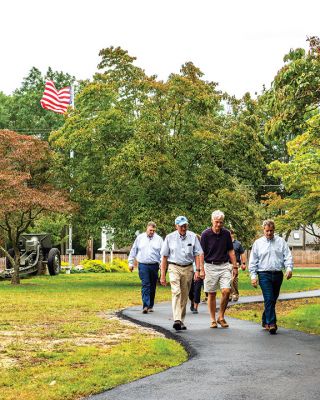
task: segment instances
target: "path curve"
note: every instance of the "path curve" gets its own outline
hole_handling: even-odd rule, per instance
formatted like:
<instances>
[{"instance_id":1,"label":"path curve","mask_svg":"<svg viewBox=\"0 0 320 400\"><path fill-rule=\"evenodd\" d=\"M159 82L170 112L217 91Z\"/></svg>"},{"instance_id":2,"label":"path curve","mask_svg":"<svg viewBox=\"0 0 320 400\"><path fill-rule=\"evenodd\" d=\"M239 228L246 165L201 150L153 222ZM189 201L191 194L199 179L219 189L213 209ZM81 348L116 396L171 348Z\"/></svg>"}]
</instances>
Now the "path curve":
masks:
<instances>
[{"instance_id":1,"label":"path curve","mask_svg":"<svg viewBox=\"0 0 320 400\"><path fill-rule=\"evenodd\" d=\"M90 400L215 400L320 400L320 337L292 330L280 328L277 335L271 335L255 323L226 317L230 325L230 329L209 329L209 316L206 304L201 304L197 316L188 312L185 320L188 330L175 333L172 328L171 309L170 303L156 304L155 312L145 315L141 313L141 307L132 307L123 311L124 316L142 324L153 325L156 329L165 330L171 335L189 346L191 357L187 362L162 372L115 388L97 395L89 396ZM279 300L285 300L310 297L320 297L320 289L307 292L281 294ZM241 297L238 303L263 302L262 296Z\"/></svg>"}]
</instances>

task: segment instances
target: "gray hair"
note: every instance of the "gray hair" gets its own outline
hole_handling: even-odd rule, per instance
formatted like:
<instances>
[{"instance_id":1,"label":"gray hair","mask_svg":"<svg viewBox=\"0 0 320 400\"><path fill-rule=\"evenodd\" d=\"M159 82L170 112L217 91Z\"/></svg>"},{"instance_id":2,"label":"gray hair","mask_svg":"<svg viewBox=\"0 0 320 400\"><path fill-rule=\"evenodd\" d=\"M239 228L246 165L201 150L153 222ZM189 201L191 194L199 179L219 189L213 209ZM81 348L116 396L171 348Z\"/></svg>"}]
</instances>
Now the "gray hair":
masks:
<instances>
[{"instance_id":1,"label":"gray hair","mask_svg":"<svg viewBox=\"0 0 320 400\"><path fill-rule=\"evenodd\" d=\"M263 221L262 225L263 229L265 226L269 226L275 228L275 223L274 221L270 219L267 219Z\"/></svg>"},{"instance_id":2,"label":"gray hair","mask_svg":"<svg viewBox=\"0 0 320 400\"><path fill-rule=\"evenodd\" d=\"M215 219L220 219L224 220L225 216L223 212L219 210L216 210L212 212L211 218L212 220Z\"/></svg>"},{"instance_id":3,"label":"gray hair","mask_svg":"<svg viewBox=\"0 0 320 400\"><path fill-rule=\"evenodd\" d=\"M149 221L147 225L147 227L152 226L154 228L156 228L156 223L152 221Z\"/></svg>"}]
</instances>

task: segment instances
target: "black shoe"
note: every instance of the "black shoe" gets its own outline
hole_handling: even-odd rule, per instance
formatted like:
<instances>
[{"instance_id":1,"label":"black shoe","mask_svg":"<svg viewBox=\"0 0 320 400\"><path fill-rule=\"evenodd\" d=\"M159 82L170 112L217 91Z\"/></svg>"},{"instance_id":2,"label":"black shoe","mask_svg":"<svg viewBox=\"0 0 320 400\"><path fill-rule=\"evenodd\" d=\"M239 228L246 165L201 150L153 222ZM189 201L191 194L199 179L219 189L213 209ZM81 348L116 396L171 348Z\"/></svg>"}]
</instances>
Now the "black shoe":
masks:
<instances>
[{"instance_id":1,"label":"black shoe","mask_svg":"<svg viewBox=\"0 0 320 400\"><path fill-rule=\"evenodd\" d=\"M193 312L195 310L194 305L194 303L192 302L190 307L190 311Z\"/></svg>"},{"instance_id":2,"label":"black shoe","mask_svg":"<svg viewBox=\"0 0 320 400\"><path fill-rule=\"evenodd\" d=\"M176 320L178 321L174 321L173 328L177 331L181 330L182 329L181 322L182 321Z\"/></svg>"},{"instance_id":3,"label":"black shoe","mask_svg":"<svg viewBox=\"0 0 320 400\"><path fill-rule=\"evenodd\" d=\"M187 330L187 327L183 324L185 323L181 322L181 330Z\"/></svg>"},{"instance_id":4,"label":"black shoe","mask_svg":"<svg viewBox=\"0 0 320 400\"><path fill-rule=\"evenodd\" d=\"M148 308L146 307L144 307L142 312L143 314L147 314L148 312Z\"/></svg>"},{"instance_id":5,"label":"black shoe","mask_svg":"<svg viewBox=\"0 0 320 400\"><path fill-rule=\"evenodd\" d=\"M276 334L277 330L277 326L276 324L274 325L269 325L269 333L273 335Z\"/></svg>"},{"instance_id":6,"label":"black shoe","mask_svg":"<svg viewBox=\"0 0 320 400\"><path fill-rule=\"evenodd\" d=\"M148 312L154 312L153 308L148 308Z\"/></svg>"}]
</instances>

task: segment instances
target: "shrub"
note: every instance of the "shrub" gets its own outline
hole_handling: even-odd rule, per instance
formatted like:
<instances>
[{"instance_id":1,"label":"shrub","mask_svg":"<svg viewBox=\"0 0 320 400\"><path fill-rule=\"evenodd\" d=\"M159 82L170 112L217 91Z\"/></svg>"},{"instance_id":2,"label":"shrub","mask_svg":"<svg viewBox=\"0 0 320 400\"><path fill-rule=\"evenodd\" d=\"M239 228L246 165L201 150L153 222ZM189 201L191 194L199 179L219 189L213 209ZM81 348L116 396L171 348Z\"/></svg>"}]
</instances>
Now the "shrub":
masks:
<instances>
[{"instance_id":1,"label":"shrub","mask_svg":"<svg viewBox=\"0 0 320 400\"><path fill-rule=\"evenodd\" d=\"M130 272L127 260L122 260L118 258L115 258L112 263L104 263L100 260L92 260L86 259L81 262L82 270L80 266L72 267L71 273L84 273L91 272L95 273L118 272ZM64 263L66 267L69 263Z\"/></svg>"},{"instance_id":2,"label":"shrub","mask_svg":"<svg viewBox=\"0 0 320 400\"><path fill-rule=\"evenodd\" d=\"M130 272L127 260L123 260L118 258L114 258L112 263L107 263L107 268L108 272Z\"/></svg>"},{"instance_id":3,"label":"shrub","mask_svg":"<svg viewBox=\"0 0 320 400\"><path fill-rule=\"evenodd\" d=\"M90 260L86 259L82 261L82 264L84 272L88 272L103 273L107 272L107 265L100 260Z\"/></svg>"}]
</instances>

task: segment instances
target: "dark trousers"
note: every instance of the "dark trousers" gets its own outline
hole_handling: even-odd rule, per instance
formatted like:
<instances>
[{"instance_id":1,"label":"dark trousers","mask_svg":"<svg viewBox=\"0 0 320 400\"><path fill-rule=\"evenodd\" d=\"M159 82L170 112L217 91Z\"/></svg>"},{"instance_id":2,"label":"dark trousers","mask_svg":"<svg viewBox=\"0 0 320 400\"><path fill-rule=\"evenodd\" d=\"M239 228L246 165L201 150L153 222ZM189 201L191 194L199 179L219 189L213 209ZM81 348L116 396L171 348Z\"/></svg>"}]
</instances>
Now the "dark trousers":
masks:
<instances>
[{"instance_id":1,"label":"dark trousers","mask_svg":"<svg viewBox=\"0 0 320 400\"><path fill-rule=\"evenodd\" d=\"M190 289L189 296L190 301L198 304L200 303L201 293L201 289L203 285L203 279L200 278L200 279L196 281L192 280L192 284Z\"/></svg>"},{"instance_id":2,"label":"dark trousers","mask_svg":"<svg viewBox=\"0 0 320 400\"><path fill-rule=\"evenodd\" d=\"M139 274L142 284L142 290L141 288L143 308L147 307L148 308L153 308L156 290L156 286L158 278L159 264L147 264L139 263L138 268Z\"/></svg>"},{"instance_id":3,"label":"dark trousers","mask_svg":"<svg viewBox=\"0 0 320 400\"><path fill-rule=\"evenodd\" d=\"M283 275L282 271L267 271L265 272L258 272L259 282L263 295L264 299L264 311L262 317L262 323L265 324L272 325L276 324L276 313L275 308L276 304L280 291L281 286L283 279Z\"/></svg>"}]
</instances>

